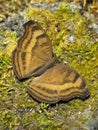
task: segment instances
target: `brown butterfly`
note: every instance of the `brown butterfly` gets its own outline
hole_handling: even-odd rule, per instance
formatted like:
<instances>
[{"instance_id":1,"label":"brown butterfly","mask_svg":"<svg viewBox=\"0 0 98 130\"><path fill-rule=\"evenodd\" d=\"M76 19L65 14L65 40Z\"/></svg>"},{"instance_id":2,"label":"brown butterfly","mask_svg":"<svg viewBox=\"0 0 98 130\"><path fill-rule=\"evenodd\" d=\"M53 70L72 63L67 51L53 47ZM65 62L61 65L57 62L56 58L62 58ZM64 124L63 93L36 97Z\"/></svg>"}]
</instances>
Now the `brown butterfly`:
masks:
<instances>
[{"instance_id":1,"label":"brown butterfly","mask_svg":"<svg viewBox=\"0 0 98 130\"><path fill-rule=\"evenodd\" d=\"M40 76L36 78L30 83L30 84L27 89L28 93L34 98L41 102L51 103L55 103L61 100L68 101L72 99L77 97L83 99L87 98L90 95L89 90L87 86L85 81L80 74L70 67L68 65L60 63L56 63L56 59L53 55L51 42L48 37L44 31L39 25L37 22L31 20L24 24L25 32L23 36L19 39L18 44L16 48L13 52L12 56L13 68L15 74L19 80L23 79L28 78L31 76Z\"/></svg>"}]
</instances>

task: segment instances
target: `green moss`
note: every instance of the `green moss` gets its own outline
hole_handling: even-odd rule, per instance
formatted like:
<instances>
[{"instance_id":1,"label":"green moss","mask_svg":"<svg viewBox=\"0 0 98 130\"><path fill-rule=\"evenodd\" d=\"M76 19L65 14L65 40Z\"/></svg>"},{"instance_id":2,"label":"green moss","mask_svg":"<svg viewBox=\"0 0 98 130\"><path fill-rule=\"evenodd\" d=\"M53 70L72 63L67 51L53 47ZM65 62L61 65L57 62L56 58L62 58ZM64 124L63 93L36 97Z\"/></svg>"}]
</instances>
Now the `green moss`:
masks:
<instances>
[{"instance_id":1,"label":"green moss","mask_svg":"<svg viewBox=\"0 0 98 130\"><path fill-rule=\"evenodd\" d=\"M86 18L78 13L73 15L67 5L62 4L59 10L53 12L48 10L44 10L33 8L31 8L27 11L25 11L25 16L29 19L34 19L38 20L40 25L44 28L52 41L53 49L56 56L59 57L59 60L68 62L68 64L81 73L86 80L91 93L91 97L85 101L78 100L78 99L65 103L61 103L54 105L39 103L31 98L26 92L26 88L28 84L33 78L30 79L24 82L19 82L15 77L12 68L11 58L11 54L5 53L7 46L3 46L6 42L8 46L10 44L10 48L11 52L15 46L17 39L16 34L9 31L1 32L3 36L7 36L0 42L0 79L0 116L2 117L0 120L0 129L12 129L16 128L25 129L35 130L39 129L44 130L50 130L54 129L58 130L62 129L63 130L70 130L70 126L82 129L81 123L85 123L86 120L89 120L82 113L91 106L91 111L96 112L98 104L98 59L98 43L94 39L94 38L90 36L87 26L88 22ZM72 35L76 36L74 41L68 43L68 38ZM14 47L11 47L11 41L13 41Z\"/></svg>"}]
</instances>

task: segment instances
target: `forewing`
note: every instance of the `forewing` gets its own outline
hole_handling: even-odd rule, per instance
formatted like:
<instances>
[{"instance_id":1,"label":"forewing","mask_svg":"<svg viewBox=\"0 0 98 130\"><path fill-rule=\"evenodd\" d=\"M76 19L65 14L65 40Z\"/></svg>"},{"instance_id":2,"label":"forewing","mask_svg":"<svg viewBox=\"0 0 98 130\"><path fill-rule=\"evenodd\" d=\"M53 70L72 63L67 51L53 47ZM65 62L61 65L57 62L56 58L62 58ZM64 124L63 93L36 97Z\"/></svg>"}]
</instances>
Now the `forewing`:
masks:
<instances>
[{"instance_id":1,"label":"forewing","mask_svg":"<svg viewBox=\"0 0 98 130\"><path fill-rule=\"evenodd\" d=\"M26 78L34 74L32 73L39 69L43 70L46 68L44 67L47 63L47 62L51 64L52 60L54 62L52 55L52 46L51 42L46 34L43 29L39 26L37 22L31 20L25 24L24 25L25 31L22 37L19 39L18 44L15 50L13 51L12 58L13 65L14 71L17 77L20 79Z\"/></svg>"}]
</instances>

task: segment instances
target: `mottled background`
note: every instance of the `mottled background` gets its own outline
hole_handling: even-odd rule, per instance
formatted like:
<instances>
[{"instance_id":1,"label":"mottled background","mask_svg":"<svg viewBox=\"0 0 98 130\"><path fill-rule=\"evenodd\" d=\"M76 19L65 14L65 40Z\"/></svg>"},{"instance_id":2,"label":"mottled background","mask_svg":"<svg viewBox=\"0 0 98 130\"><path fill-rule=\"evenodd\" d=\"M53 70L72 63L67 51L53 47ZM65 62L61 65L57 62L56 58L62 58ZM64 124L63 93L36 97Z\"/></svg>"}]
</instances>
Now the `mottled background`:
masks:
<instances>
[{"instance_id":1,"label":"mottled background","mask_svg":"<svg viewBox=\"0 0 98 130\"><path fill-rule=\"evenodd\" d=\"M90 0L85 1L77 0L71 1L73 0L36 0L36 2L32 0L16 1L18 0L0 0L0 130L98 130L98 2L95 0L90 1ZM26 91L27 86L33 79L33 77L23 82L18 81L14 75L11 62L12 52L16 45L19 38L23 33L24 29L22 25L30 19L39 21L39 23L45 30L52 42L53 47L53 51L60 61L69 63L68 64L72 67L78 71L85 79L89 88L90 92L90 96L87 100L83 101L79 99L75 99L68 102L62 102L55 104L51 105L38 102L31 98Z\"/></svg>"}]
</instances>

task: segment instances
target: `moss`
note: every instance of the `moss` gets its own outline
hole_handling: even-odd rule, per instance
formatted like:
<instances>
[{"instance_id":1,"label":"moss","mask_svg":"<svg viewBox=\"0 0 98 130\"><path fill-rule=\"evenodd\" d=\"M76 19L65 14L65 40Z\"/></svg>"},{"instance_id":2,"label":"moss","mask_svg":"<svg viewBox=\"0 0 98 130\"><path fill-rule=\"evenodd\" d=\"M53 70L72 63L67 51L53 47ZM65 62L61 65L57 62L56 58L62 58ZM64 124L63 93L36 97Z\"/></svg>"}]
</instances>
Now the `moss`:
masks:
<instances>
[{"instance_id":1,"label":"moss","mask_svg":"<svg viewBox=\"0 0 98 130\"><path fill-rule=\"evenodd\" d=\"M87 27L88 21L85 17L80 15L79 13L75 14L72 14L71 11L67 5L62 4L59 10L52 12L53 11L31 8L25 12L25 16L29 19L34 19L38 20L40 25L44 28L52 41L53 49L56 56L59 57L59 60L66 61L75 69L81 73L85 78L91 93L91 97L85 101L78 100L78 99L65 103L65 102L52 105L47 104L39 103L31 98L26 92L26 88L28 84L33 78L29 79L28 81L22 82L18 81L15 77L13 73L11 61L11 54L16 44L17 39L16 34L9 31L1 32L4 37L0 43L0 116L2 117L0 120L0 128L3 129L10 129L10 130L15 128L36 130L37 129L46 130L50 130L54 129L58 130L62 129L63 130L70 130L71 125L72 127L84 129L82 125L89 119L84 116L83 112L90 107L91 107L90 111L96 113L98 104L98 47L98 43L89 35L89 31ZM72 34L76 38L71 42L68 41L68 39ZM10 48L11 53L6 53L7 47ZM90 32L90 34L92 33L94 32Z\"/></svg>"},{"instance_id":2,"label":"moss","mask_svg":"<svg viewBox=\"0 0 98 130\"><path fill-rule=\"evenodd\" d=\"M2 38L0 40L0 55L4 55L5 54L11 56L12 54L12 52L16 45L17 37L16 36L16 32L12 32L9 30L4 31L4 30L1 29L0 32L0 34Z\"/></svg>"}]
</instances>

